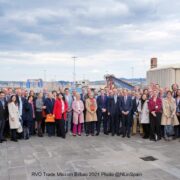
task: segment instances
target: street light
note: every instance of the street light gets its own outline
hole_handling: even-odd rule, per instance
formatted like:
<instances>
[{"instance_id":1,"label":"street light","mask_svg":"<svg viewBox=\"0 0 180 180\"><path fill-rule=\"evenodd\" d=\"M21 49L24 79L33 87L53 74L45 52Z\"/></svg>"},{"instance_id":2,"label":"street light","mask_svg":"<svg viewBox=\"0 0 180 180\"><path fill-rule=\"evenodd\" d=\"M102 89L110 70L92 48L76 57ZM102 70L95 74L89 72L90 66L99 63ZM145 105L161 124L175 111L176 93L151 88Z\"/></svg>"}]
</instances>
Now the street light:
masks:
<instances>
[{"instance_id":1,"label":"street light","mask_svg":"<svg viewBox=\"0 0 180 180\"><path fill-rule=\"evenodd\" d=\"M74 87L75 89L76 79L76 71L75 67L76 69L75 64L77 57L73 56L75 57L72 57L74 61L74 65L73 78Z\"/></svg>"}]
</instances>

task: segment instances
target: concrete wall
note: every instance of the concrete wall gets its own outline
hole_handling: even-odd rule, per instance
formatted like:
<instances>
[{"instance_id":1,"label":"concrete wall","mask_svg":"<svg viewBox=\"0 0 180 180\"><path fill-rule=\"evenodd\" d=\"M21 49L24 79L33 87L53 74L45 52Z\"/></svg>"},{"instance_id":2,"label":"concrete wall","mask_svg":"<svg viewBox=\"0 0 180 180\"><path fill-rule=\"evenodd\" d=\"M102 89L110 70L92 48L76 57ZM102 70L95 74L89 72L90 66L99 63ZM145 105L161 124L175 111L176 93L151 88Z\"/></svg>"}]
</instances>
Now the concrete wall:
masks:
<instances>
[{"instance_id":1,"label":"concrete wall","mask_svg":"<svg viewBox=\"0 0 180 180\"><path fill-rule=\"evenodd\" d=\"M170 68L168 69L163 69L151 70L147 72L147 82L148 84L152 83L156 83L160 84L161 87L172 87L170 86L174 83L178 83L180 86L180 69L176 69Z\"/></svg>"}]
</instances>

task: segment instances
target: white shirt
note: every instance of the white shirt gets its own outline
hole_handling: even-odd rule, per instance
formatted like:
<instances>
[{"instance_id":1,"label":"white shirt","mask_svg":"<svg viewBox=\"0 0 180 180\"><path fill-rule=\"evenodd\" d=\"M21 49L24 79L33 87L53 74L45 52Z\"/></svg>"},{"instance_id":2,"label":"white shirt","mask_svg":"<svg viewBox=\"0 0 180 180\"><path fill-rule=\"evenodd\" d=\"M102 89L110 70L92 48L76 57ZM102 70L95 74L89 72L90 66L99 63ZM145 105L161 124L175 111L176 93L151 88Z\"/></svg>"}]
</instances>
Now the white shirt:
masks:
<instances>
[{"instance_id":1,"label":"white shirt","mask_svg":"<svg viewBox=\"0 0 180 180\"><path fill-rule=\"evenodd\" d=\"M62 113L64 113L65 107L64 101L62 100L61 99L62 107Z\"/></svg>"}]
</instances>

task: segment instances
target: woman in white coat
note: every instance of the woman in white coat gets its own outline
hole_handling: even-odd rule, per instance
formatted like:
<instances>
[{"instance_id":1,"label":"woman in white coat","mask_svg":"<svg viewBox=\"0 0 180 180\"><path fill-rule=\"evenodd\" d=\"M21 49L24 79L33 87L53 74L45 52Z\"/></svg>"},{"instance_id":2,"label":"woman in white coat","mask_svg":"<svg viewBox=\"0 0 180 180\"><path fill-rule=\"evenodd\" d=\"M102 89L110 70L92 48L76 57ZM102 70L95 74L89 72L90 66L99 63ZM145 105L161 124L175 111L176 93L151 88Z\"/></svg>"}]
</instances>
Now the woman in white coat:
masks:
<instances>
[{"instance_id":1,"label":"woman in white coat","mask_svg":"<svg viewBox=\"0 0 180 180\"><path fill-rule=\"evenodd\" d=\"M19 116L20 118L18 107L18 105L16 105L16 96L14 95L13 94L10 98L10 102L8 104L9 118L9 122L11 133L11 140L17 142L17 129L18 129L20 125Z\"/></svg>"},{"instance_id":2,"label":"woman in white coat","mask_svg":"<svg viewBox=\"0 0 180 180\"><path fill-rule=\"evenodd\" d=\"M148 104L147 95L145 94L143 94L140 101L138 107L138 109L140 121L141 125L142 123L144 135L143 137L144 139L148 139L150 134L150 126L149 113Z\"/></svg>"}]
</instances>

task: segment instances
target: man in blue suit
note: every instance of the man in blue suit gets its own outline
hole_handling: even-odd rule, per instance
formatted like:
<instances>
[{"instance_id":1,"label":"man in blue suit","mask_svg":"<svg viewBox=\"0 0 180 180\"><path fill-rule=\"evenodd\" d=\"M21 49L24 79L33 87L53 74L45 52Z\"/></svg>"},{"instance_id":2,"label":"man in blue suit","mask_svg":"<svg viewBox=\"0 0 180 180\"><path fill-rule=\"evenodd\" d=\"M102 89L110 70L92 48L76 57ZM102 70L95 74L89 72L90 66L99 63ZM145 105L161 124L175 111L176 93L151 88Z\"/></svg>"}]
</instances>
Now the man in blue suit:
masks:
<instances>
[{"instance_id":1,"label":"man in blue suit","mask_svg":"<svg viewBox=\"0 0 180 180\"><path fill-rule=\"evenodd\" d=\"M104 134L108 135L108 124L107 120L108 122L107 113L108 100L107 96L106 96L104 91L102 88L101 93L101 95L97 97L97 114L98 120L96 124L97 133L95 134L98 136L100 132L101 123L103 120L103 124Z\"/></svg>"},{"instance_id":2,"label":"man in blue suit","mask_svg":"<svg viewBox=\"0 0 180 180\"><path fill-rule=\"evenodd\" d=\"M130 138L131 121L131 114L133 106L132 99L129 95L128 97L128 91L126 90L124 90L123 95L121 98L120 103L120 111L122 114L122 126L123 136L122 136L123 138L127 135L128 138Z\"/></svg>"}]
</instances>

